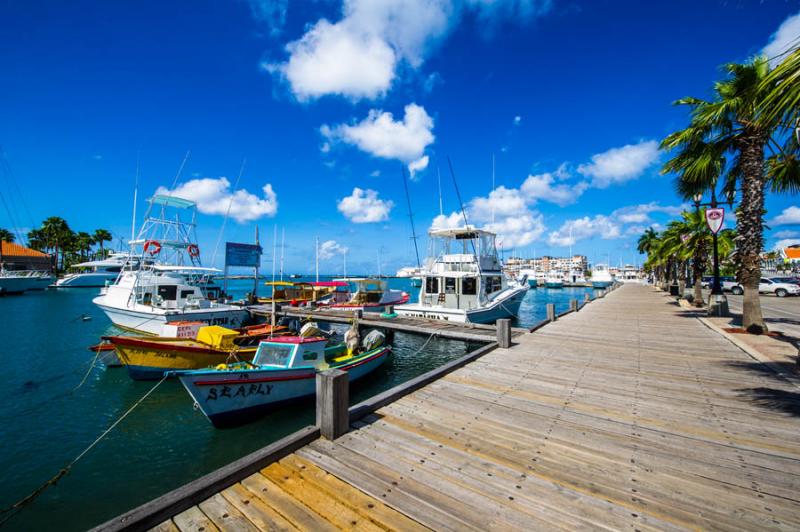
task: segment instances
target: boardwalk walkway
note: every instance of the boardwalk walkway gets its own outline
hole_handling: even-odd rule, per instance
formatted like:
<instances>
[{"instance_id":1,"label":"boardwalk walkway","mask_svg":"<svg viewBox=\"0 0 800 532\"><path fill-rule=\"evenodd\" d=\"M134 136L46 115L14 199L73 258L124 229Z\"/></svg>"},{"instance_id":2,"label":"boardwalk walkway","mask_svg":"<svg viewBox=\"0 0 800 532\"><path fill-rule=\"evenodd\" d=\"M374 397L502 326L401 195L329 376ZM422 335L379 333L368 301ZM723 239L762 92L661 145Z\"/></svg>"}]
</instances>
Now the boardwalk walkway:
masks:
<instances>
[{"instance_id":1,"label":"boardwalk walkway","mask_svg":"<svg viewBox=\"0 0 800 532\"><path fill-rule=\"evenodd\" d=\"M163 530L302 528L414 529L424 527L446 530L605 528L635 530L709 528L713 529L800 529L800 391L776 376L653 289L631 284L534 333L519 336L511 349L498 349L442 379L379 410L337 441L318 440L160 526Z\"/></svg>"}]
</instances>

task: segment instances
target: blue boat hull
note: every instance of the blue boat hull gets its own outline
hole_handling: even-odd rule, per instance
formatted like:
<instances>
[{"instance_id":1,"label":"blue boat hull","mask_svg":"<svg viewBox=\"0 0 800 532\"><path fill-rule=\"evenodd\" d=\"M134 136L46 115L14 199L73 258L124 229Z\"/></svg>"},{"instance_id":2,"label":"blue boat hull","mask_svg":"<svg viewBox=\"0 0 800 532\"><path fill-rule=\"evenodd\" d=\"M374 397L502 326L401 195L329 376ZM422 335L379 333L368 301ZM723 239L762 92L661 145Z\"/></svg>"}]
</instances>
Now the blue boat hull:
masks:
<instances>
[{"instance_id":1,"label":"blue boat hull","mask_svg":"<svg viewBox=\"0 0 800 532\"><path fill-rule=\"evenodd\" d=\"M614 282L610 281L593 281L592 284L593 288L596 288L601 289L609 287Z\"/></svg>"}]
</instances>

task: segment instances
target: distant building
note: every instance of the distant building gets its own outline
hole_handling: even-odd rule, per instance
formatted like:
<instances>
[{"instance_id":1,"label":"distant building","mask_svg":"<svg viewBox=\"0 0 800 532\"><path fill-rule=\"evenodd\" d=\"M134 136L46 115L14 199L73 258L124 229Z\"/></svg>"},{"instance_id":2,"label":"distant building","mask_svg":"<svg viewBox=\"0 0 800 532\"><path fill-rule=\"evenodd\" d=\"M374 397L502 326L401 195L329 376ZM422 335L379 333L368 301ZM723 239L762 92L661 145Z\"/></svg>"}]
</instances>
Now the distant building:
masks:
<instances>
[{"instance_id":1,"label":"distant building","mask_svg":"<svg viewBox=\"0 0 800 532\"><path fill-rule=\"evenodd\" d=\"M27 270L50 271L52 268L52 263L50 255L26 247L19 244L4 241L0 241L0 270L12 271Z\"/></svg>"},{"instance_id":2,"label":"distant building","mask_svg":"<svg viewBox=\"0 0 800 532\"><path fill-rule=\"evenodd\" d=\"M784 264L789 265L793 269L800 269L800 244L797 244L784 248L780 250L780 255L783 260Z\"/></svg>"},{"instance_id":3,"label":"distant building","mask_svg":"<svg viewBox=\"0 0 800 532\"><path fill-rule=\"evenodd\" d=\"M544 256L536 258L531 258L511 257L506 262L506 267L510 270L516 271L523 270L533 270L539 272L564 272L579 271L582 273L588 269L588 261L586 256L582 255L574 255L571 257L560 257Z\"/></svg>"}]
</instances>

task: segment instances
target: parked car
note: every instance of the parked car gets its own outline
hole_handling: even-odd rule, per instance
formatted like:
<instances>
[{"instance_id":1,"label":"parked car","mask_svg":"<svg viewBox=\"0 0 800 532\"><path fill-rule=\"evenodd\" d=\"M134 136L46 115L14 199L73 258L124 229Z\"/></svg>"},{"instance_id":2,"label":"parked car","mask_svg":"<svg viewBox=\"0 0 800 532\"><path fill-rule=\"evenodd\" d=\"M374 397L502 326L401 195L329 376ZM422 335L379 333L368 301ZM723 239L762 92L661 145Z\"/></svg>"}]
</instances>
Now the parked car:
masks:
<instances>
[{"instance_id":1,"label":"parked car","mask_svg":"<svg viewBox=\"0 0 800 532\"><path fill-rule=\"evenodd\" d=\"M778 279L761 278L759 285L759 293L771 293L779 297L784 297L788 295L800 295L800 285L787 282L782 282ZM738 295L743 294L743 287L737 283L731 283L730 290L733 294ZM727 288L723 284L723 289Z\"/></svg>"},{"instance_id":2,"label":"parked car","mask_svg":"<svg viewBox=\"0 0 800 532\"><path fill-rule=\"evenodd\" d=\"M770 278L774 281L775 281L800 285L800 277L793 277L789 276L787 277L774 277Z\"/></svg>"},{"instance_id":3,"label":"parked car","mask_svg":"<svg viewBox=\"0 0 800 532\"><path fill-rule=\"evenodd\" d=\"M713 282L713 276L703 276L701 280L701 286L704 288L710 289ZM724 289L724 282L733 282L735 285L735 277L731 276L720 276L720 282ZM727 289L730 290L730 288Z\"/></svg>"}]
</instances>

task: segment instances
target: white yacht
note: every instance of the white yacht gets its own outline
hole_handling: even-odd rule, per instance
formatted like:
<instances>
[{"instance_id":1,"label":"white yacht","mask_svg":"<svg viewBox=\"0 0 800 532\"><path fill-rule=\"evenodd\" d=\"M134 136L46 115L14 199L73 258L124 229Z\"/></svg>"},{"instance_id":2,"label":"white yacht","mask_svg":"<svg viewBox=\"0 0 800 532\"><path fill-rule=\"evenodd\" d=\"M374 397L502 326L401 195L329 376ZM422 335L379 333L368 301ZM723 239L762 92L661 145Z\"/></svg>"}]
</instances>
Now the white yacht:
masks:
<instances>
[{"instance_id":1,"label":"white yacht","mask_svg":"<svg viewBox=\"0 0 800 532\"><path fill-rule=\"evenodd\" d=\"M102 290L94 301L118 327L148 334L160 335L163 324L181 321L197 321L234 328L241 326L248 314L244 308L216 302L220 289L211 282L210 276L220 270L201 267L200 251L195 241L196 206L194 202L170 196L156 195L151 200L146 218L137 238L131 242L132 257L140 249L137 260L126 263L115 282Z\"/></svg>"},{"instance_id":2,"label":"white yacht","mask_svg":"<svg viewBox=\"0 0 800 532\"><path fill-rule=\"evenodd\" d=\"M0 272L0 294L20 294L26 291L37 290L44 290L54 281L55 277L50 271L28 270L10 270L2 269Z\"/></svg>"},{"instance_id":3,"label":"white yacht","mask_svg":"<svg viewBox=\"0 0 800 532\"><path fill-rule=\"evenodd\" d=\"M592 271L591 280L593 288L605 288L613 284L614 280L606 264L596 264Z\"/></svg>"},{"instance_id":4,"label":"white yacht","mask_svg":"<svg viewBox=\"0 0 800 532\"><path fill-rule=\"evenodd\" d=\"M438 319L458 322L491 323L501 318L512 318L517 316L522 300L529 289L527 282L509 281L502 271L496 248L494 233L469 227L431 230L429 234L430 253L425 265L423 283L418 302L399 306L394 309L398 315Z\"/></svg>"},{"instance_id":5,"label":"white yacht","mask_svg":"<svg viewBox=\"0 0 800 532\"><path fill-rule=\"evenodd\" d=\"M103 287L115 281L121 272L129 257L129 253L115 252L105 259L85 262L73 265L68 273L62 278L55 282L55 286L60 288L85 287ZM136 260L136 257L131 257L132 260Z\"/></svg>"}]
</instances>

